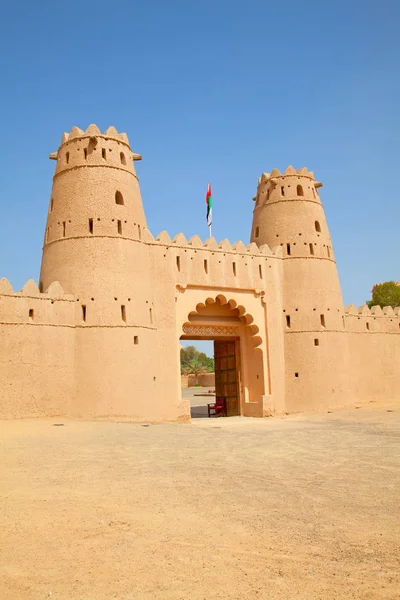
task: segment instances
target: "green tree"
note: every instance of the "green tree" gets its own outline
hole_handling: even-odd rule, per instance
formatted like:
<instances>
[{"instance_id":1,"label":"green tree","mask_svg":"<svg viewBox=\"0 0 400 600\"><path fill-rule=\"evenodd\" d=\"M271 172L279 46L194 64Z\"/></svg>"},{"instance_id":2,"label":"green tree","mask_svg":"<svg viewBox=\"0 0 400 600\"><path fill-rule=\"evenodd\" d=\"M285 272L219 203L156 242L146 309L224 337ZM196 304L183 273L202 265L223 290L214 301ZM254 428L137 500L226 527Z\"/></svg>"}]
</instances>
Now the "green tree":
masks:
<instances>
[{"instance_id":1,"label":"green tree","mask_svg":"<svg viewBox=\"0 0 400 600\"><path fill-rule=\"evenodd\" d=\"M204 364L207 370L207 372L213 373L215 368L214 363L214 358L213 358L206 356L204 362Z\"/></svg>"},{"instance_id":2,"label":"green tree","mask_svg":"<svg viewBox=\"0 0 400 600\"><path fill-rule=\"evenodd\" d=\"M187 346L189 347L182 348L180 357L181 359L181 372L184 373L187 371L187 367L194 361L195 361L204 367L204 372L214 372L214 359L208 356L204 353L199 351L193 346Z\"/></svg>"},{"instance_id":3,"label":"green tree","mask_svg":"<svg viewBox=\"0 0 400 600\"><path fill-rule=\"evenodd\" d=\"M378 305L382 307L387 306L391 306L394 308L400 306L400 285L396 285L395 281L383 282L385 283L374 285L372 292L372 299L366 303L370 307Z\"/></svg>"},{"instance_id":4,"label":"green tree","mask_svg":"<svg viewBox=\"0 0 400 600\"><path fill-rule=\"evenodd\" d=\"M198 384L198 376L208 371L205 365L200 362L197 358L193 358L190 362L183 366L182 370L184 374L190 375L191 374L195 375L195 385Z\"/></svg>"},{"instance_id":5,"label":"green tree","mask_svg":"<svg viewBox=\"0 0 400 600\"><path fill-rule=\"evenodd\" d=\"M195 346L188 346L181 349L180 357L181 359L181 365L187 365L192 359L197 358L198 354L199 354Z\"/></svg>"}]
</instances>

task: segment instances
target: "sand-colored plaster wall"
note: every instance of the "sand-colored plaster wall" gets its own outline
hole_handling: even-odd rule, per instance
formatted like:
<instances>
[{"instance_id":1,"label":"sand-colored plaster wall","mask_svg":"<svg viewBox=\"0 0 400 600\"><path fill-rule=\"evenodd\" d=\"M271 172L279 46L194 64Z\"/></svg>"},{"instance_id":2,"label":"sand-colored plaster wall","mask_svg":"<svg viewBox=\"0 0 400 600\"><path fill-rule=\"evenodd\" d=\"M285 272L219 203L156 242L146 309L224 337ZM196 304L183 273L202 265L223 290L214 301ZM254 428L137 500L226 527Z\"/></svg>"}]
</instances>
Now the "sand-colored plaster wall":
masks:
<instances>
[{"instance_id":1,"label":"sand-colored plaster wall","mask_svg":"<svg viewBox=\"0 0 400 600\"><path fill-rule=\"evenodd\" d=\"M47 294L41 294L33 281L29 281L20 292L15 292L4 278L0 283L0 418L23 418L43 416L70 415L74 396L75 306L74 298L63 294L59 284L53 285Z\"/></svg>"},{"instance_id":2,"label":"sand-colored plaster wall","mask_svg":"<svg viewBox=\"0 0 400 600\"><path fill-rule=\"evenodd\" d=\"M370 401L375 402L391 400L397 400L400 396L400 309L374 307L370 310L367 306L362 306L357 309L353 304L346 308L345 322L348 339L350 359L350 382L353 401Z\"/></svg>"}]
</instances>

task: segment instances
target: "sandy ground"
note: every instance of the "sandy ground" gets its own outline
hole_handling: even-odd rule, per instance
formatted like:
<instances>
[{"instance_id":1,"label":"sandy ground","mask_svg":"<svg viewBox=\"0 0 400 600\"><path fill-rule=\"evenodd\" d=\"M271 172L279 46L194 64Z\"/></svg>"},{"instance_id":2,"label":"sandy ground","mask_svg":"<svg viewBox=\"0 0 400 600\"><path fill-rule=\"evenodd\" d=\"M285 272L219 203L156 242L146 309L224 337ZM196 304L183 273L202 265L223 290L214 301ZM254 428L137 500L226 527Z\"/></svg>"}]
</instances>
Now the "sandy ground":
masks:
<instances>
[{"instance_id":1,"label":"sandy ground","mask_svg":"<svg viewBox=\"0 0 400 600\"><path fill-rule=\"evenodd\" d=\"M367 405L360 408L314 416L294 416L281 419L197 419L190 425L140 425L125 423L54 421L48 420L1 422L0 489L1 497L0 600L52 600L208 599L400 599L399 549L400 539L400 405Z\"/></svg>"}]
</instances>

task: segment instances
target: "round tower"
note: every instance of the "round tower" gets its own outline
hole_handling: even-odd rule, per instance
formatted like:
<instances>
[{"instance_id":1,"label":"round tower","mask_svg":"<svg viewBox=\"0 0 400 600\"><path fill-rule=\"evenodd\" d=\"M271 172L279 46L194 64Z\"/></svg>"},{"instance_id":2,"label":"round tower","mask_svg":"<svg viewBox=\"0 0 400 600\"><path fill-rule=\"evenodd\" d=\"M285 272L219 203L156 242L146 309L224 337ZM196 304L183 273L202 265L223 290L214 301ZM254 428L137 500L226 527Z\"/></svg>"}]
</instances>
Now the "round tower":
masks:
<instances>
[{"instance_id":1,"label":"round tower","mask_svg":"<svg viewBox=\"0 0 400 600\"><path fill-rule=\"evenodd\" d=\"M267 244L271 247L282 246L282 298L283 306L282 323L285 333L286 405L289 411L323 408L328 405L345 404L348 391L347 336L343 335L345 327L344 310L339 280L330 236L323 208L318 191L322 186L305 167L297 171L291 166L282 174L275 168L270 174L264 173L259 179L252 224L251 241L258 245Z\"/></svg>"},{"instance_id":2,"label":"round tower","mask_svg":"<svg viewBox=\"0 0 400 600\"><path fill-rule=\"evenodd\" d=\"M49 156L57 161L46 227L39 287L44 292L52 281L59 281L66 292L76 295L76 322L77 340L75 354L76 397L70 410L74 414L102 416L125 415L139 420L151 414L151 407L144 408L144 402L156 395L156 368L152 361L152 348L157 347L155 317L151 283L148 247L144 240L146 233L146 222L134 162L142 157L132 152L126 134L117 132L114 127L109 127L103 135L95 125L90 125L85 132L75 126L69 134L64 134L58 151Z\"/></svg>"}]
</instances>

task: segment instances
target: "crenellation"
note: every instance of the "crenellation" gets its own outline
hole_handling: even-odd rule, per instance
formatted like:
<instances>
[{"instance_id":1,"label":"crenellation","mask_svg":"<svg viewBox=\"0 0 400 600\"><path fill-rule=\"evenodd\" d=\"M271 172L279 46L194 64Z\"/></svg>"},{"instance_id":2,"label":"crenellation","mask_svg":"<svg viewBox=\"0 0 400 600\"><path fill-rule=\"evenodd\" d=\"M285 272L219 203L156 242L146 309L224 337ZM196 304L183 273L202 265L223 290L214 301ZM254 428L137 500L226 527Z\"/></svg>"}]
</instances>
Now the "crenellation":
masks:
<instances>
[{"instance_id":1,"label":"crenellation","mask_svg":"<svg viewBox=\"0 0 400 600\"><path fill-rule=\"evenodd\" d=\"M219 246L220 249L228 252L232 251L232 246L229 240L227 239L225 239L220 241Z\"/></svg>"},{"instance_id":2,"label":"crenellation","mask_svg":"<svg viewBox=\"0 0 400 600\"><path fill-rule=\"evenodd\" d=\"M357 315L358 311L356 306L354 304L350 304L345 307L345 314L348 315Z\"/></svg>"},{"instance_id":3,"label":"crenellation","mask_svg":"<svg viewBox=\"0 0 400 600\"><path fill-rule=\"evenodd\" d=\"M205 241L203 245L205 249L206 248L213 250L218 248L218 245L216 240L214 237L210 237L205 240Z\"/></svg>"},{"instance_id":4,"label":"crenellation","mask_svg":"<svg viewBox=\"0 0 400 600\"><path fill-rule=\"evenodd\" d=\"M21 290L21 293L25 295L34 296L39 296L40 292L38 287L35 282L31 279L26 282Z\"/></svg>"},{"instance_id":5,"label":"crenellation","mask_svg":"<svg viewBox=\"0 0 400 600\"><path fill-rule=\"evenodd\" d=\"M179 233L173 238L172 243L177 245L180 246L184 246L188 245L188 243L183 233Z\"/></svg>"},{"instance_id":6,"label":"crenellation","mask_svg":"<svg viewBox=\"0 0 400 600\"><path fill-rule=\"evenodd\" d=\"M13 294L14 291L12 286L10 282L9 282L7 278L1 278L0 281L0 294Z\"/></svg>"},{"instance_id":7,"label":"crenellation","mask_svg":"<svg viewBox=\"0 0 400 600\"><path fill-rule=\"evenodd\" d=\"M171 239L167 231L163 230L165 231L160 232L158 236L156 237L156 241L167 245L171 244Z\"/></svg>"},{"instance_id":8,"label":"crenellation","mask_svg":"<svg viewBox=\"0 0 400 600\"><path fill-rule=\"evenodd\" d=\"M241 254L246 253L247 250L245 245L244 245L242 241L236 241L232 246L233 249L236 253Z\"/></svg>"},{"instance_id":9,"label":"crenellation","mask_svg":"<svg viewBox=\"0 0 400 600\"><path fill-rule=\"evenodd\" d=\"M359 315L368 316L372 313L367 305L362 305L358 307L358 313Z\"/></svg>"}]
</instances>

